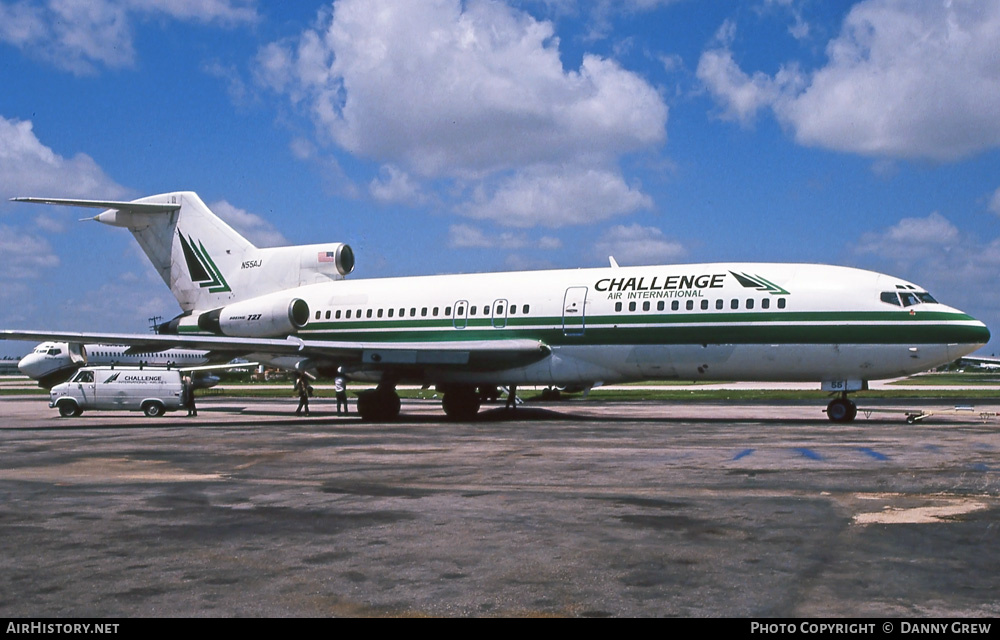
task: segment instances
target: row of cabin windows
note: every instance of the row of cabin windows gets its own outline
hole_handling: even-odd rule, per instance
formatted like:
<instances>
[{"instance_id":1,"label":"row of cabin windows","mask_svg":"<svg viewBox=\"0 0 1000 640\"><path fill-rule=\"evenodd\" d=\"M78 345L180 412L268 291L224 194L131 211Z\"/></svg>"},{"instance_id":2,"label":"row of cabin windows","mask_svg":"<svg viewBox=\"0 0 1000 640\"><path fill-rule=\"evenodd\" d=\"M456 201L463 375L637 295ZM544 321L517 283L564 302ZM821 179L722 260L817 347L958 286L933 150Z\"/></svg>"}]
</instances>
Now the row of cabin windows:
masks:
<instances>
[{"instance_id":1,"label":"row of cabin windows","mask_svg":"<svg viewBox=\"0 0 1000 640\"><path fill-rule=\"evenodd\" d=\"M127 354L123 353L105 352L100 351L94 352L88 351L88 355L95 357L136 357L140 358L161 355L163 353L135 353ZM188 359L201 358L201 355L195 354L177 353L179 354L171 354L171 359ZM57 349L56 354L60 353Z\"/></svg>"},{"instance_id":2,"label":"row of cabin windows","mask_svg":"<svg viewBox=\"0 0 1000 640\"><path fill-rule=\"evenodd\" d=\"M319 310L315 312L315 320L345 319L378 318L401 318L418 316L418 308L412 307L408 310L404 307L400 308L379 309L355 310L349 309L327 310L324 312ZM419 307L419 317L441 317L450 318L452 314L452 306L445 306L443 316L440 312L442 307ZM505 303L497 303L495 308L490 305L482 305L482 315L487 317L491 315L500 316L504 315ZM466 306L460 304L455 309L457 317L465 317ZM479 309L478 305L473 305L468 308L468 316L476 316ZM508 315L515 315L519 312L517 305L512 304L507 309ZM523 304L520 311L521 315L528 315L531 305Z\"/></svg>"},{"instance_id":3,"label":"row of cabin windows","mask_svg":"<svg viewBox=\"0 0 1000 640\"><path fill-rule=\"evenodd\" d=\"M750 310L755 308L756 302L754 298L746 298L744 308ZM765 310L771 308L771 298L765 298L760 301L760 308ZM740 300L735 298L730 300L729 309L736 310L740 308ZM710 310L710 300L702 299L698 306L702 310ZM722 299L715 299L715 310L723 310L726 302ZM781 309L786 309L786 298L777 298L776 308ZM641 305L641 311L652 311L652 303L648 301L643 301ZM695 310L696 305L694 300L686 300L685 309L689 311ZM666 301L661 300L656 303L656 311L666 311ZM680 310L680 300L673 300L670 304L670 310L675 311ZM639 304L633 301L628 303L628 311L633 312L639 310ZM624 302L615 302L615 312L621 312L624 308Z\"/></svg>"}]
</instances>

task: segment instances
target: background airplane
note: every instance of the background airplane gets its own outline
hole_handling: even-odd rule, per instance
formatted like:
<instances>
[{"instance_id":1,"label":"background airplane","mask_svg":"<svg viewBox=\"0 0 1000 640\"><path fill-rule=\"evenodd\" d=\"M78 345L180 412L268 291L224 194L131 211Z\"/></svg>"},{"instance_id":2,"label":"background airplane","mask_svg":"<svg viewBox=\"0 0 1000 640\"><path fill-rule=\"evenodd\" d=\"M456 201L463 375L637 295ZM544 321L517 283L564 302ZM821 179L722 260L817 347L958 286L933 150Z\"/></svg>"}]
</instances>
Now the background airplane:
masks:
<instances>
[{"instance_id":1,"label":"background airplane","mask_svg":"<svg viewBox=\"0 0 1000 640\"><path fill-rule=\"evenodd\" d=\"M82 366L138 366L179 368L195 372L193 379L196 388L208 388L218 383L219 378L197 369L219 359L212 359L209 351L173 348L160 351L138 351L125 345L97 344L84 344L61 341L46 341L38 345L18 362L18 370L38 382L40 387L49 388L67 380Z\"/></svg>"},{"instance_id":2,"label":"background airplane","mask_svg":"<svg viewBox=\"0 0 1000 640\"><path fill-rule=\"evenodd\" d=\"M352 249L341 243L258 249L213 214L194 192L172 192L129 202L18 198L25 202L105 208L96 221L130 230L178 301L183 313L160 327L160 335L94 334L4 330L0 335L12 339L48 339L125 344L141 351L180 347L241 355L296 371L329 374L341 368L354 379L378 382L378 389L359 395L359 413L368 420L393 420L401 407L394 387L402 381L436 385L444 394L443 408L451 418L470 419L479 409L478 387L534 384L582 386L642 379L765 380L815 381L837 395L826 408L831 421L853 421L857 408L846 394L866 388L869 380L906 375L944 364L979 348L990 339L987 328L969 315L940 303L919 286L888 275L842 267L809 264L725 263L453 275L344 281L355 265Z\"/></svg>"},{"instance_id":3,"label":"background airplane","mask_svg":"<svg viewBox=\"0 0 1000 640\"><path fill-rule=\"evenodd\" d=\"M996 370L1000 369L1000 358L994 357L964 356L959 361L959 365L964 366L970 365L981 370Z\"/></svg>"}]
</instances>

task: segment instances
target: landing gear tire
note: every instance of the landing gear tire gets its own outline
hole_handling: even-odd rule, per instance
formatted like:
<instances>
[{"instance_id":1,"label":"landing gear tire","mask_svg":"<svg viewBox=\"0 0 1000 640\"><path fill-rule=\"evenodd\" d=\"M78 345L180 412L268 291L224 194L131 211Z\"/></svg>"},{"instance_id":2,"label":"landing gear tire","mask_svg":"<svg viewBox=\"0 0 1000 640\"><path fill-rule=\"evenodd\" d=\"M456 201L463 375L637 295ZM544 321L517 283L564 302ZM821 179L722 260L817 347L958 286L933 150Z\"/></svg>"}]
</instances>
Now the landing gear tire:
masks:
<instances>
[{"instance_id":1,"label":"landing gear tire","mask_svg":"<svg viewBox=\"0 0 1000 640\"><path fill-rule=\"evenodd\" d=\"M500 390L495 386L490 387L480 387L478 392L479 398L481 404L496 402L500 396Z\"/></svg>"},{"instance_id":2,"label":"landing gear tire","mask_svg":"<svg viewBox=\"0 0 1000 640\"><path fill-rule=\"evenodd\" d=\"M474 419L480 408L480 399L474 388L467 389L455 389L444 393L442 404L443 410L449 419L455 421L468 421Z\"/></svg>"},{"instance_id":3,"label":"landing gear tire","mask_svg":"<svg viewBox=\"0 0 1000 640\"><path fill-rule=\"evenodd\" d=\"M857 412L857 407L854 402L846 398L836 398L829 403L827 409L827 414L829 419L834 422L841 423L850 423L856 418Z\"/></svg>"},{"instance_id":4,"label":"landing gear tire","mask_svg":"<svg viewBox=\"0 0 1000 640\"><path fill-rule=\"evenodd\" d=\"M400 397L393 389L376 389L362 392L358 394L357 410L362 419L367 422L391 422L398 418L401 407Z\"/></svg>"}]
</instances>

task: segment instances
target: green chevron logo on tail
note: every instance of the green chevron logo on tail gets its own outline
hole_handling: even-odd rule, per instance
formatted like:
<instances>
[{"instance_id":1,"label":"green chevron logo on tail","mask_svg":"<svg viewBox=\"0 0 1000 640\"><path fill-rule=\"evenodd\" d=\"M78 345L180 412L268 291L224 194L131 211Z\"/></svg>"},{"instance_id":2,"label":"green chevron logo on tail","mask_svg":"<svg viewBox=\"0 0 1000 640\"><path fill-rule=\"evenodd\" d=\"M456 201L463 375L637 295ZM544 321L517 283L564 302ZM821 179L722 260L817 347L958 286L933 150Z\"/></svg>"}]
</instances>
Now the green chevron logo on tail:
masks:
<instances>
[{"instance_id":1,"label":"green chevron logo on tail","mask_svg":"<svg viewBox=\"0 0 1000 640\"><path fill-rule=\"evenodd\" d=\"M745 273L741 274L731 271L730 272L739 282L743 287L755 289L763 291L772 295L790 295L790 292L758 275L756 276L751 276Z\"/></svg>"},{"instance_id":2,"label":"green chevron logo on tail","mask_svg":"<svg viewBox=\"0 0 1000 640\"><path fill-rule=\"evenodd\" d=\"M186 238L178 231L179 238L192 281L199 284L203 288L207 287L210 293L224 293L232 290L204 247L200 242L196 243L191 237Z\"/></svg>"}]
</instances>

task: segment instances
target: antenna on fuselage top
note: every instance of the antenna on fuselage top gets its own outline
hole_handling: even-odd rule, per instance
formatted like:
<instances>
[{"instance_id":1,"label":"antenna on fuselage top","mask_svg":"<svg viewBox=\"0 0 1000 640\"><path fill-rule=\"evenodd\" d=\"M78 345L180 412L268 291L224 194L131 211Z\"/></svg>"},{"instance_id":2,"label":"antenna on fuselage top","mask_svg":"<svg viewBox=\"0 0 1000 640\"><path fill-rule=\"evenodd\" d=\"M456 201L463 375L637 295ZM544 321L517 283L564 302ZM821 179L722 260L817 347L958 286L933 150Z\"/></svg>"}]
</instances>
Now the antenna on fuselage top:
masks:
<instances>
[{"instance_id":1,"label":"antenna on fuselage top","mask_svg":"<svg viewBox=\"0 0 1000 640\"><path fill-rule=\"evenodd\" d=\"M609 256L609 260L611 268L619 268L619 265L615 259L614 256Z\"/></svg>"}]
</instances>

